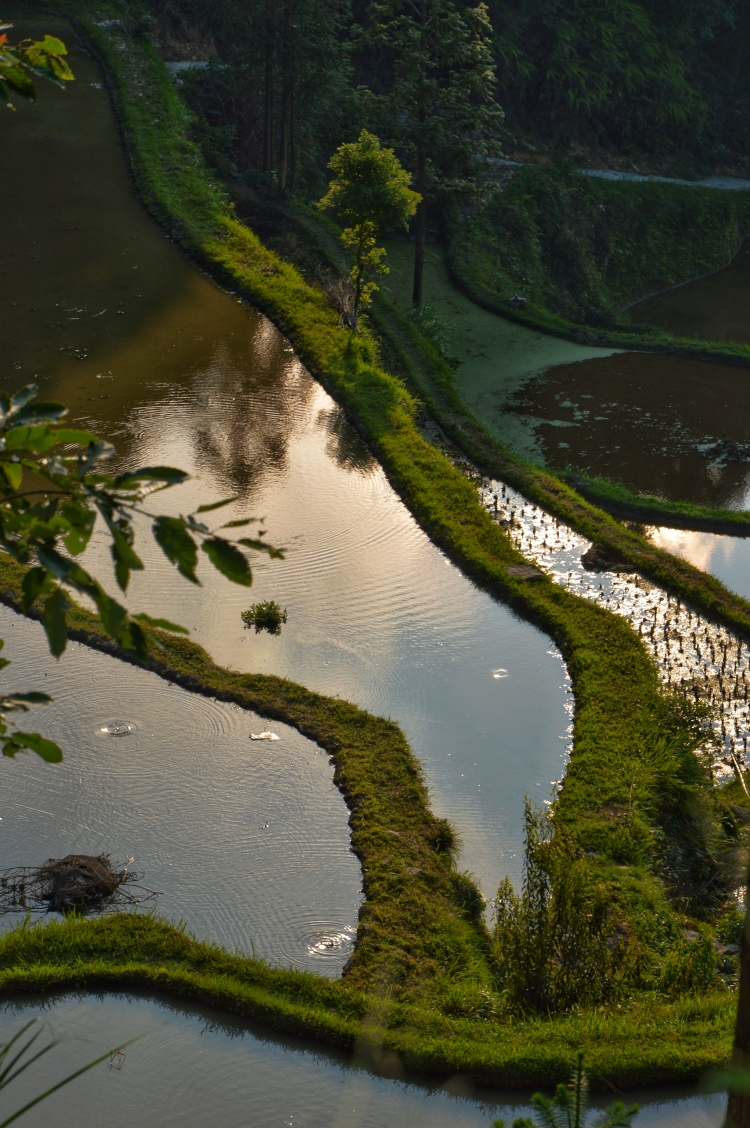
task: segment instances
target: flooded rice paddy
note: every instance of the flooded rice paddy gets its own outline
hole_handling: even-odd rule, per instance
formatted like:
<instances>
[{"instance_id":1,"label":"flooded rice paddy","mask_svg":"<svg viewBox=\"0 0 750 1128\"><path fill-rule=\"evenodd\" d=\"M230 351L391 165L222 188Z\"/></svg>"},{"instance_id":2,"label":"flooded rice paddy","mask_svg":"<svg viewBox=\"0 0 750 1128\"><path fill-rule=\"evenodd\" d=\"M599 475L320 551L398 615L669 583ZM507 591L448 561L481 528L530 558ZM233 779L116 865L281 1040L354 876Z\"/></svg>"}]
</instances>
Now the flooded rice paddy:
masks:
<instances>
[{"instance_id":1,"label":"flooded rice paddy","mask_svg":"<svg viewBox=\"0 0 750 1128\"><path fill-rule=\"evenodd\" d=\"M517 420L514 425L526 428L535 452L534 460L557 469L573 468L619 481L632 490L700 504L742 509L750 507L750 466L736 461L723 466L709 451L724 437L744 445L750 441L750 369L653 354L629 352L615 356L556 366L533 377L505 403L505 410ZM499 438L503 437L498 427L492 426Z\"/></svg>"},{"instance_id":2,"label":"flooded rice paddy","mask_svg":"<svg viewBox=\"0 0 750 1128\"><path fill-rule=\"evenodd\" d=\"M279 674L399 721L424 765L435 810L455 821L463 840L462 865L475 873L488 899L506 873L520 877L523 796L545 799L564 762L568 698L565 666L547 637L478 590L427 540L329 395L313 380L269 321L202 276L149 219L132 191L106 94L92 62L77 48L72 56L78 80L69 91L45 90L37 105L0 118L0 131L12 165L3 186L6 212L18 214L3 248L10 261L25 263L18 282L6 273L0 279L0 305L8 326L3 382L14 386L36 378L44 396L70 404L70 418L115 441L122 466L169 462L190 471L193 480L158 498L161 511L184 511L220 497L238 496L226 517L263 516L269 539L287 549L284 562L258 561L252 591L229 584L210 569L199 570L201 589L182 581L142 528L137 541L147 569L130 584L129 605L182 622L220 664ZM151 828L151 820L200 822L194 835L209 837L215 813L195 807L192 782L223 752L239 772L248 770L233 741L246 739L255 773L263 774L267 756L281 756L288 742L250 744L251 721L227 738L183 740L196 704L175 688L160 696L144 730L112 742L123 766L137 742L149 764L154 811L130 812L126 831L111 832L151 879L162 874L157 840L169 829ZM64 722L65 765L54 778L75 818L55 840L67 853L107 846L99 828L90 826L90 797L79 792L90 735L109 720L140 723L120 699L124 675L101 654L90 657L99 679L96 693L79 692L81 658L68 653L58 666L56 698L77 701ZM345 841L334 836L344 877L331 883L322 864L307 871L308 898L337 935L356 922L360 883ZM23 786L23 803L49 812L50 804L33 798L45 779L25 757L0 792L3 843L14 864L45 859L20 856L33 845L10 805ZM257 899L250 885L225 904L211 934L248 950ZM184 872L165 905L203 935L207 917L188 888L196 883L189 851L168 860ZM289 621L277 639L245 629L239 614L250 602L273 598L288 610ZM35 669L38 629L19 619L7 638L12 674ZM277 950L279 962L308 961L308 911L300 907L300 929ZM114 592L111 561L103 542L95 540L87 560ZM278 861L279 898L294 903L294 882L284 892L284 848L267 854ZM330 767L322 755L311 760L319 794L330 785ZM51 709L34 717L40 730L53 735L62 720ZM289 834L289 855L299 850L303 831L277 822L275 834ZM215 855L216 879L226 888L222 872L235 861ZM54 207L49 207L49 164L56 168ZM205 855L200 882L213 884ZM241 851L256 831L253 814ZM509 670L502 682L491 675L498 666ZM327 909L320 900L336 887ZM343 949L330 958L343 966Z\"/></svg>"},{"instance_id":3,"label":"flooded rice paddy","mask_svg":"<svg viewBox=\"0 0 750 1128\"><path fill-rule=\"evenodd\" d=\"M656 545L687 560L696 567L713 575L723 582L730 589L750 601L750 538L667 528L652 527L646 530L649 537Z\"/></svg>"},{"instance_id":4,"label":"flooded rice paddy","mask_svg":"<svg viewBox=\"0 0 750 1128\"><path fill-rule=\"evenodd\" d=\"M712 706L716 714L711 723L715 740L713 771L719 781L745 770L750 732L750 647L726 629L701 617L678 599L638 575L625 572L587 570L581 559L592 544L502 482L484 479L479 490L489 513L505 526L515 546L557 582L575 594L595 602L628 620L648 648L666 685L692 700Z\"/></svg>"},{"instance_id":5,"label":"flooded rice paddy","mask_svg":"<svg viewBox=\"0 0 750 1128\"><path fill-rule=\"evenodd\" d=\"M680 336L713 341L734 341L750 343L750 242L744 242L732 262L722 270L647 298L631 306L628 310L634 322L652 324Z\"/></svg>"},{"instance_id":6,"label":"flooded rice paddy","mask_svg":"<svg viewBox=\"0 0 750 1128\"><path fill-rule=\"evenodd\" d=\"M15 217L4 236L5 260L24 268L0 274L5 386L38 380L44 396L70 404L70 418L116 441L122 466L165 461L192 471L192 481L160 498L160 509L184 511L230 493L239 497L228 516L262 516L271 541L288 549L285 562L259 562L250 594L205 572L200 590L178 581L168 563L140 536L147 571L132 584L131 606L179 620L222 664L280 674L398 720L424 765L436 811L453 819L464 841L462 860L490 898L505 873L519 879L523 795L542 802L564 771L572 704L564 664L545 636L473 587L423 535L341 413L269 322L203 277L152 224L132 193L102 79L89 59L74 47L75 87L64 93L44 88L39 104L0 118L7 173L2 186L4 210ZM41 686L56 702L34 718L40 730L61 740L67 758L56 768L26 757L4 765L0 804L3 866L34 864L53 854L103 851L135 860L168 916L183 919L198 935L288 964L338 975L350 949L361 897L359 866L349 849L347 814L325 754L292 730L171 685L74 644L59 664L49 658L38 626L0 610L11 688ZM202 1123L220 1107L222 1123L271 1125L486 1124L493 1116L521 1114L520 1098L472 1093L460 1079L436 1089L373 1077L351 1060L227 1021L226 1017L133 997L71 998L8 1007L0 1019L1 1037L31 1013L43 1013L68 1040L57 1061L62 1072L144 1028L149 1036L57 1097L56 1123L121 1123ZM530 373L603 354L503 323L466 302L459 315L476 328L475 354L462 369L485 388L483 331L510 357L506 396L518 391ZM721 1120L721 1099L650 1093L641 1123L715 1125ZM289 622L278 639L246 631L239 617L249 602L270 598L289 609ZM582 546L558 528L559 567L577 575ZM111 576L103 541L94 541L88 562ZM652 594L657 649L661 607ZM279 741L250 739L270 729ZM676 664L668 624L665 650ZM611 599L621 590L607 577Z\"/></svg>"},{"instance_id":7,"label":"flooded rice paddy","mask_svg":"<svg viewBox=\"0 0 750 1128\"><path fill-rule=\"evenodd\" d=\"M476 1090L461 1076L428 1085L413 1077L383 1078L368 1072L362 1059L325 1049L318 1044L276 1036L266 1030L202 1007L124 995L90 996L69 995L43 1003L43 1010L34 1000L7 1003L0 1013L0 1040L37 1013L65 1040L45 1060L44 1082L49 1084L131 1037L146 1036L71 1084L24 1117L30 1128L46 1128L54 1104L54 1128L77 1128L86 1123L118 1128L158 1124L168 1128L198 1128L217 1119L224 1128L367 1128L391 1125L407 1128L488 1128L494 1118L504 1118L507 1124L528 1113L528 1093ZM643 1105L636 1122L642 1128L718 1128L722 1120L724 1099L683 1087L680 1091L656 1087L626 1095ZM36 1095L40 1078L33 1068L13 1085L15 1103ZM597 1107L609 1104L613 1095L597 1094L593 1101Z\"/></svg>"},{"instance_id":8,"label":"flooded rice paddy","mask_svg":"<svg viewBox=\"0 0 750 1128\"><path fill-rule=\"evenodd\" d=\"M4 682L11 689L38 686L55 700L33 719L65 749L64 763L52 767L26 755L4 765L0 798L0 851L2 869L36 863L73 852L109 853L117 863L133 858L133 868L147 872L142 884L160 893L155 908L171 920L183 919L198 937L255 954L283 966L293 965L336 976L352 949L361 894L361 869L349 846L348 812L324 752L289 726L273 723L232 705L186 691L108 656L73 643L60 664L50 656L42 628L0 607L0 634L14 659ZM271 728L279 742L251 741L251 734ZM18 924L18 915L0 916L0 927Z\"/></svg>"}]
</instances>

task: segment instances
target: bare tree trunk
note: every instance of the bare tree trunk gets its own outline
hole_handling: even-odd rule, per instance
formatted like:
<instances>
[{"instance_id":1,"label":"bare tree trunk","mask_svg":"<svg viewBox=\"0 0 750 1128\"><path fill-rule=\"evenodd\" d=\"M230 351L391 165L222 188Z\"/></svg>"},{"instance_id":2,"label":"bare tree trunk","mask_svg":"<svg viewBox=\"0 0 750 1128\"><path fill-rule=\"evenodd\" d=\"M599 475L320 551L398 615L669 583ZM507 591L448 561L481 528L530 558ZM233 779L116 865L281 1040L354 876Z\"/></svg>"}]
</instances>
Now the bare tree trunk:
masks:
<instances>
[{"instance_id":1,"label":"bare tree trunk","mask_svg":"<svg viewBox=\"0 0 750 1128\"><path fill-rule=\"evenodd\" d=\"M750 912L747 908L740 946L740 967L737 1016L735 1030L732 1061L733 1065L746 1069L750 1068ZM730 1092L724 1128L750 1128L750 1095L734 1094ZM750 873L749 871L746 898L750 901Z\"/></svg>"},{"instance_id":2,"label":"bare tree trunk","mask_svg":"<svg viewBox=\"0 0 750 1128\"><path fill-rule=\"evenodd\" d=\"M285 0L285 12L283 42L283 75L281 117L281 133L279 175L279 188L282 193L286 192L291 121L293 80L291 50L292 10L291 0Z\"/></svg>"},{"instance_id":3,"label":"bare tree trunk","mask_svg":"<svg viewBox=\"0 0 750 1128\"><path fill-rule=\"evenodd\" d=\"M416 237L412 301L415 306L421 305L423 292L424 254L424 249L426 222L426 148L421 142L418 149L417 179L416 188L422 198L416 209L415 233ZM420 109L420 122L424 122L424 110Z\"/></svg>"},{"instance_id":4,"label":"bare tree trunk","mask_svg":"<svg viewBox=\"0 0 750 1128\"><path fill-rule=\"evenodd\" d=\"M268 178L271 174L274 164L273 127L274 62L273 55L274 8L273 0L266 0L266 32L265 55L265 93L264 116L264 147L263 170Z\"/></svg>"}]
</instances>

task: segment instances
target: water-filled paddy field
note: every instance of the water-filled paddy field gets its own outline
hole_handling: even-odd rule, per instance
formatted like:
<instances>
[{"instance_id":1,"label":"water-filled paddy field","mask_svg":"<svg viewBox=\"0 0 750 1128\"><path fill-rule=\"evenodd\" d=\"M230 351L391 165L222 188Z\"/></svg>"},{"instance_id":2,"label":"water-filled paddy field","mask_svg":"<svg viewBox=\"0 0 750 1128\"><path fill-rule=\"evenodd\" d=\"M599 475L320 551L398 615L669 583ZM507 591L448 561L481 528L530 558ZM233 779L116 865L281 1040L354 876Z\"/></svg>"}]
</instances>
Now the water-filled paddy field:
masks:
<instances>
[{"instance_id":1,"label":"water-filled paddy field","mask_svg":"<svg viewBox=\"0 0 750 1128\"><path fill-rule=\"evenodd\" d=\"M27 1115L29 1128L48 1126L54 1101L54 1128L78 1128L82 1123L117 1128L159 1124L169 1128L197 1128L212 1120L231 1128L339 1128L487 1128L494 1118L512 1119L529 1113L524 1094L474 1090L460 1078L430 1085L418 1079L375 1077L350 1057L301 1040L276 1036L265 1030L203 1007L117 994L103 997L68 995L45 1004L42 1014L56 1034L66 1036L49 1067L49 1084L101 1053L103 1048L145 1033L143 1039L124 1049L124 1056L104 1063ZM648 1128L719 1128L724 1098L658 1087L632 1095L644 1108L635 1123ZM7 1005L0 1014L0 1039L39 1010L37 1002L31 1000ZM33 1070L14 1085L17 1100L35 1095ZM600 1095L593 1102L605 1106L612 1098Z\"/></svg>"},{"instance_id":2,"label":"water-filled paddy field","mask_svg":"<svg viewBox=\"0 0 750 1128\"><path fill-rule=\"evenodd\" d=\"M5 255L24 269L0 279L0 301L6 312L5 384L39 380L44 396L69 403L71 418L115 440L123 465L165 461L192 471L194 480L160 499L167 512L236 493L230 516L261 515L270 540L287 548L286 561L259 564L251 594L205 574L203 589L192 589L149 547L146 574L132 584L131 606L181 620L220 664L283 675L398 720L425 767L436 812L452 819L463 839L462 860L489 898L506 872L519 879L522 796L545 800L564 770L570 710L565 665L546 637L472 586L425 537L336 407L269 322L203 277L152 224L131 192L106 93L90 60L75 51L76 86L66 94L45 90L39 106L0 119L8 165L5 209L19 218L6 232ZM62 740L67 760L57 769L24 759L5 766L0 797L5 865L32 863L66 851L110 851L146 869L146 883L162 891L161 910L203 936L271 960L337 975L347 956L361 898L359 866L348 847L347 814L325 755L293 731L274 723L280 742L251 742L250 734L268 726L261 718L186 692L75 645L58 666L45 653L37 626L3 612L2 624L14 687L38 678L57 698L37 725ZM485 1123L495 1115L519 1115L520 1106L450 1088L436 1091L355 1071L351 1063L220 1019L143 1000L86 997L53 1004L48 1017L71 1035L69 1061L94 1054L79 1039L83 1030L96 1047L161 1024L127 1054L122 1069L104 1066L61 1099L59 1124L91 1107L91 1121L192 1123L221 1107L223 1123L245 1122L250 1101L260 1124L405 1123ZM471 306L497 336L497 355L513 347L508 392L551 364L585 364L601 352L514 327ZM650 1093L642 1123L715 1124L721 1119L720 1100ZM275 597L290 613L280 639L244 631L239 614L249 601ZM111 720L128 721L134 730L121 738L101 732ZM94 544L91 562L109 568L101 544ZM21 1020L11 1009L1 1018L4 1032Z\"/></svg>"},{"instance_id":3,"label":"water-filled paddy field","mask_svg":"<svg viewBox=\"0 0 750 1128\"><path fill-rule=\"evenodd\" d=\"M750 469L743 462L724 465L709 452L724 437L744 445L750 442L750 369L672 356L596 348L553 338L502 319L473 305L452 283L441 247L428 246L425 297L456 330L456 356L463 362L456 375L457 389L466 404L498 439L522 456L555 469L571 468L620 481L631 490L660 494L668 499L733 508L750 506ZM745 341L750 323L745 246L733 264L724 271L670 292L665 298L683 310L685 318L664 323L664 327L691 337ZM395 297L407 299L413 249L409 244L391 242L388 255L393 270L386 281Z\"/></svg>"}]
</instances>

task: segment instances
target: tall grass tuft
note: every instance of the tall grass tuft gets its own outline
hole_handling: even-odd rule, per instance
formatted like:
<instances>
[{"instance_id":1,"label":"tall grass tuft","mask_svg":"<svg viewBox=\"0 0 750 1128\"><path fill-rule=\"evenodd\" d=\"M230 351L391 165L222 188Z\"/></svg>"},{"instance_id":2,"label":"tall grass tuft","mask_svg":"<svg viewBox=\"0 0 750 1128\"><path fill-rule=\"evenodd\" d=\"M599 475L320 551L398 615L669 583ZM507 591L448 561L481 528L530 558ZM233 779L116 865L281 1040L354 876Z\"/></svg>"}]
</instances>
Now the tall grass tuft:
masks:
<instances>
[{"instance_id":1,"label":"tall grass tuft","mask_svg":"<svg viewBox=\"0 0 750 1128\"><path fill-rule=\"evenodd\" d=\"M627 928L614 918L610 898L603 883L594 879L593 871L563 828L555 828L550 814L532 806L527 797L525 807L525 850L523 890L518 896L507 877L501 885L496 898L496 919L492 942L497 977L508 1008L523 1012L552 1013L609 1001L617 996L630 964L631 946Z\"/></svg>"}]
</instances>

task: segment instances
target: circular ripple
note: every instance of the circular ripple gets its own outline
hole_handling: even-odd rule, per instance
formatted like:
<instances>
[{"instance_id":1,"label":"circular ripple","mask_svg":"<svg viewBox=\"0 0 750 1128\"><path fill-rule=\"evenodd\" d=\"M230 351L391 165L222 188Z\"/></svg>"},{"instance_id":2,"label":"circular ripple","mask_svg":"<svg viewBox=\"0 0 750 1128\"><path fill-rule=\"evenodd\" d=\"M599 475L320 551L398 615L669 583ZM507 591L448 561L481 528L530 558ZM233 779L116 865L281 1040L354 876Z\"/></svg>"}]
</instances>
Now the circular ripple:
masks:
<instances>
[{"instance_id":1,"label":"circular ripple","mask_svg":"<svg viewBox=\"0 0 750 1128\"><path fill-rule=\"evenodd\" d=\"M119 737L131 735L137 731L137 726L132 722L120 720L112 720L106 722L97 729L97 735Z\"/></svg>"},{"instance_id":2,"label":"circular ripple","mask_svg":"<svg viewBox=\"0 0 750 1128\"><path fill-rule=\"evenodd\" d=\"M347 929L337 933L326 932L309 935L306 939L306 950L311 957L326 959L334 956L340 961L340 953L349 953L353 948L357 933L352 929Z\"/></svg>"}]
</instances>

